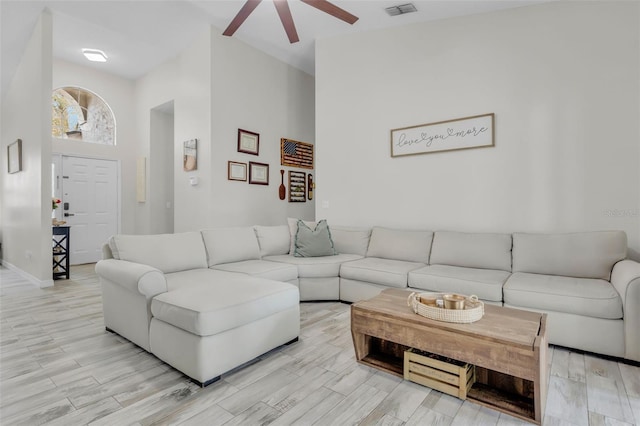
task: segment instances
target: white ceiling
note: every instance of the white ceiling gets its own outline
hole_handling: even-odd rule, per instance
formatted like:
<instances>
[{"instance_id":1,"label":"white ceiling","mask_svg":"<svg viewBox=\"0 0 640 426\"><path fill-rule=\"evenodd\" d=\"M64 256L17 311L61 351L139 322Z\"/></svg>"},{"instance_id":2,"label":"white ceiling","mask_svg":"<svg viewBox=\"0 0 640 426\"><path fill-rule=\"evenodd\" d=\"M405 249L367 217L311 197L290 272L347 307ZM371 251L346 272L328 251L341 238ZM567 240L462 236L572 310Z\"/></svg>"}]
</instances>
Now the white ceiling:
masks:
<instances>
[{"instance_id":1,"label":"white ceiling","mask_svg":"<svg viewBox=\"0 0 640 426\"><path fill-rule=\"evenodd\" d=\"M1 92L4 97L27 42L41 12L46 6L53 14L53 56L64 60L96 68L130 79L135 79L178 54L211 25L223 31L243 5L246 0L65 0L0 0ZM501 0L495 1L473 0L413 0L418 12L394 17L387 16L384 8L406 3L410 0L332 0L334 4L359 17L358 21L352 26L297 0L289 0L289 5L301 41L295 44L290 44L271 0L264 0L237 31L235 37L310 74L314 74L314 40L344 33L360 32L413 23L481 13L539 3L550 0ZM109 58L108 63L90 63L81 55L81 48L93 48L103 50Z\"/></svg>"}]
</instances>

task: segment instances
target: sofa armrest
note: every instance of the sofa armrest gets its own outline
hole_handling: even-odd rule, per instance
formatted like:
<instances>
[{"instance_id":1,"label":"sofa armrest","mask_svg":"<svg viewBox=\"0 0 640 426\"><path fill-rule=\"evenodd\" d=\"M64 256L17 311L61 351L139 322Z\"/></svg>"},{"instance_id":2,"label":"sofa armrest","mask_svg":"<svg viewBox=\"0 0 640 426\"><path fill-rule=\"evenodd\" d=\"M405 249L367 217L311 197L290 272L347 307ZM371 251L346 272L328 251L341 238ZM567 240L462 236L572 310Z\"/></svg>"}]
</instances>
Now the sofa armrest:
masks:
<instances>
[{"instance_id":1,"label":"sofa armrest","mask_svg":"<svg viewBox=\"0 0 640 426\"><path fill-rule=\"evenodd\" d=\"M132 292L144 295L147 299L168 291L166 279L163 273L156 268L146 265L122 260L110 259L106 259L98 262L95 268L97 275L101 278L123 287Z\"/></svg>"},{"instance_id":2,"label":"sofa armrest","mask_svg":"<svg viewBox=\"0 0 640 426\"><path fill-rule=\"evenodd\" d=\"M623 305L625 344L625 358L637 361L640 361L640 333L637 332L640 327L640 263L630 260L623 260L616 263L613 268L611 276L611 283L620 295Z\"/></svg>"}]
</instances>

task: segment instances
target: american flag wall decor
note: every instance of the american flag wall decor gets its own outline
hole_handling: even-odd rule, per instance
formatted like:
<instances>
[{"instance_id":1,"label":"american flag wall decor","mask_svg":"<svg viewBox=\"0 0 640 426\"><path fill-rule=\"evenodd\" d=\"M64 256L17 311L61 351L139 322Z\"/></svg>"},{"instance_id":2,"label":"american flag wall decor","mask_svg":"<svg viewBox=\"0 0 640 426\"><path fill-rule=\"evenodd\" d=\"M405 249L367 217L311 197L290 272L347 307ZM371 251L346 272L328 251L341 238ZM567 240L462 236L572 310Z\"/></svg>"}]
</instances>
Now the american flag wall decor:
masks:
<instances>
[{"instance_id":1,"label":"american flag wall decor","mask_svg":"<svg viewBox=\"0 0 640 426\"><path fill-rule=\"evenodd\" d=\"M309 143L302 142L291 140L292 139L281 138L281 165L284 166L312 169L314 168L314 145Z\"/></svg>"}]
</instances>

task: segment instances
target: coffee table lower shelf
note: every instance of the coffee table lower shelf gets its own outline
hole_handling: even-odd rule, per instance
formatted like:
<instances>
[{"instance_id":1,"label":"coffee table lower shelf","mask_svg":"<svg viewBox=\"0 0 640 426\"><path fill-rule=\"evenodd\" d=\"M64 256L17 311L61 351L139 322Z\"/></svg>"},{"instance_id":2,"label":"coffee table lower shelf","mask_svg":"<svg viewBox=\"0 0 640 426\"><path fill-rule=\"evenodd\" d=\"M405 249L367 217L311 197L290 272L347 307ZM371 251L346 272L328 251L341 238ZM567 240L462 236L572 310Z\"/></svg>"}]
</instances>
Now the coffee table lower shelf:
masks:
<instances>
[{"instance_id":1,"label":"coffee table lower shelf","mask_svg":"<svg viewBox=\"0 0 640 426\"><path fill-rule=\"evenodd\" d=\"M531 422L535 422L535 402L533 397L528 397L494 387L486 383L475 382L467 394L467 399L478 404L500 411ZM390 353L377 352L368 354L358 362L364 365L390 373L399 377L404 378L403 366L404 359ZM496 380L505 383L505 378L510 377L500 373L491 371L491 370L482 369L483 374L479 374L480 378L484 377L486 381L492 381ZM512 378L520 383L516 387L521 389L533 386L530 382L522 379ZM523 386L522 382L529 382Z\"/></svg>"}]
</instances>

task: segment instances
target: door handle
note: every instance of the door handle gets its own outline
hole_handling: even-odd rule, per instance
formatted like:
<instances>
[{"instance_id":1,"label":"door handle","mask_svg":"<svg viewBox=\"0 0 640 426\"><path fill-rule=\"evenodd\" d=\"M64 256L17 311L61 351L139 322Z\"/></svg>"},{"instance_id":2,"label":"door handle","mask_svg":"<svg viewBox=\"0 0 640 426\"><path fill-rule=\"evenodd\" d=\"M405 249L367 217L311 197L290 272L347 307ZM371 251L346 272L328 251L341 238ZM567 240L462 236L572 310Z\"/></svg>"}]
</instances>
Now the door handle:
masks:
<instances>
[{"instance_id":1,"label":"door handle","mask_svg":"<svg viewBox=\"0 0 640 426\"><path fill-rule=\"evenodd\" d=\"M75 214L70 213L66 213L65 211L64 216L64 217L75 216Z\"/></svg>"}]
</instances>

